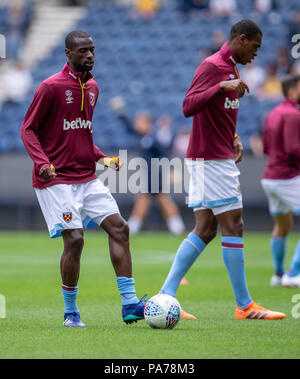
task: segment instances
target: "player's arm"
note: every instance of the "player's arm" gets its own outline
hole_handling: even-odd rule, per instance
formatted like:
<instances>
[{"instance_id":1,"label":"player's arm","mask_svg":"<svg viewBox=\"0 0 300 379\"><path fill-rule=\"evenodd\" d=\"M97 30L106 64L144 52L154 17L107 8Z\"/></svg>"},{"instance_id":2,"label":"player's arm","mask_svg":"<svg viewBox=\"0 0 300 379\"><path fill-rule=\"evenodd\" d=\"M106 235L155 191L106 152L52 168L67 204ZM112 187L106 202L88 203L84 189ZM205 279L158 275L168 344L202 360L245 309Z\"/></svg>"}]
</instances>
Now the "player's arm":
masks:
<instances>
[{"instance_id":1,"label":"player's arm","mask_svg":"<svg viewBox=\"0 0 300 379\"><path fill-rule=\"evenodd\" d=\"M94 149L95 161L101 164L106 167L109 167L117 171L119 170L121 166L119 161L119 157L116 156L110 157L105 154L95 145L94 144ZM96 89L97 93L96 96L96 100L95 104L97 103L99 95L99 90L98 85Z\"/></svg>"},{"instance_id":2,"label":"player's arm","mask_svg":"<svg viewBox=\"0 0 300 379\"><path fill-rule=\"evenodd\" d=\"M190 87L185 97L183 104L183 113L185 117L189 117L193 116L201 111L213 97L221 91L220 82L220 72L214 64L207 62L203 62L197 70Z\"/></svg>"},{"instance_id":3,"label":"player's arm","mask_svg":"<svg viewBox=\"0 0 300 379\"><path fill-rule=\"evenodd\" d=\"M213 64L209 62L204 62L199 67L195 75L190 88L187 93L183 103L183 112L186 117L194 116L195 114L199 113L214 96L220 92L236 91L239 98L240 98L244 95L245 91L249 91L249 86L240 79L222 81L218 68Z\"/></svg>"},{"instance_id":4,"label":"player's arm","mask_svg":"<svg viewBox=\"0 0 300 379\"><path fill-rule=\"evenodd\" d=\"M234 145L235 159L235 163L240 163L242 161L243 155L243 146L242 141L239 135L237 134L235 134L234 139Z\"/></svg>"},{"instance_id":5,"label":"player's arm","mask_svg":"<svg viewBox=\"0 0 300 379\"><path fill-rule=\"evenodd\" d=\"M300 161L300 114L289 114L284 117L284 126L283 130L284 146L285 151L290 157L294 159L299 163Z\"/></svg>"},{"instance_id":6,"label":"player's arm","mask_svg":"<svg viewBox=\"0 0 300 379\"><path fill-rule=\"evenodd\" d=\"M263 145L263 150L264 154L268 155L269 151L269 144L270 138L268 136L268 117L267 117L264 125L262 137Z\"/></svg>"},{"instance_id":7,"label":"player's arm","mask_svg":"<svg viewBox=\"0 0 300 379\"><path fill-rule=\"evenodd\" d=\"M119 171L120 167L121 167L118 156L108 156L103 153L96 145L94 145L95 160L99 163L106 167L112 168L113 169L117 171Z\"/></svg>"},{"instance_id":8,"label":"player's arm","mask_svg":"<svg viewBox=\"0 0 300 379\"><path fill-rule=\"evenodd\" d=\"M37 89L32 102L25 116L21 129L21 138L27 151L37 168L40 176L47 180L48 180L56 176L54 167L49 160L40 143L38 137L38 131L46 118L50 110L52 99L52 92L50 87L43 83L37 88Z\"/></svg>"}]
</instances>

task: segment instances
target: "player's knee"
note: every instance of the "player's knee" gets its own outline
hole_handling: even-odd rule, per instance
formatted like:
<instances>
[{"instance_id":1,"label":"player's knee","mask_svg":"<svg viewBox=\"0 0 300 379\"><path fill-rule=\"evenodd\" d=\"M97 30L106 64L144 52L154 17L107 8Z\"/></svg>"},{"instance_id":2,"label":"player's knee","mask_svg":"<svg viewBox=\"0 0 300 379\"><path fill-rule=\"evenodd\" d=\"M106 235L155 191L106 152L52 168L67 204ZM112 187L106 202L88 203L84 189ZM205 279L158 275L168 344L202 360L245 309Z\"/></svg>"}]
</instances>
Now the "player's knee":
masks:
<instances>
[{"instance_id":1,"label":"player's knee","mask_svg":"<svg viewBox=\"0 0 300 379\"><path fill-rule=\"evenodd\" d=\"M217 233L217 229L218 228L209 230L206 236L206 240L207 240L206 244L208 244L210 242L216 237Z\"/></svg>"},{"instance_id":2,"label":"player's knee","mask_svg":"<svg viewBox=\"0 0 300 379\"><path fill-rule=\"evenodd\" d=\"M243 235L244 227L244 222L242 218L240 218L236 223L236 229L239 234L240 235L242 236Z\"/></svg>"},{"instance_id":3,"label":"player's knee","mask_svg":"<svg viewBox=\"0 0 300 379\"><path fill-rule=\"evenodd\" d=\"M116 241L123 242L128 242L129 238L129 228L128 224L125 220L121 218L116 225L114 225L112 232L112 239L113 237Z\"/></svg>"},{"instance_id":4,"label":"player's knee","mask_svg":"<svg viewBox=\"0 0 300 379\"><path fill-rule=\"evenodd\" d=\"M217 228L211 227L212 228L200 229L201 230L194 229L194 233L198 235L206 245L209 243L216 237L217 233Z\"/></svg>"},{"instance_id":5,"label":"player's knee","mask_svg":"<svg viewBox=\"0 0 300 379\"><path fill-rule=\"evenodd\" d=\"M240 218L236 220L233 220L233 222L226 226L226 229L228 230L225 231L226 235L233 236L237 236L241 237L243 236L244 224L243 220Z\"/></svg>"},{"instance_id":6,"label":"player's knee","mask_svg":"<svg viewBox=\"0 0 300 379\"><path fill-rule=\"evenodd\" d=\"M73 255L78 255L79 257L81 253L83 248L84 244L83 232L79 230L73 230L68 232L68 233L64 235L65 245L65 250Z\"/></svg>"}]
</instances>

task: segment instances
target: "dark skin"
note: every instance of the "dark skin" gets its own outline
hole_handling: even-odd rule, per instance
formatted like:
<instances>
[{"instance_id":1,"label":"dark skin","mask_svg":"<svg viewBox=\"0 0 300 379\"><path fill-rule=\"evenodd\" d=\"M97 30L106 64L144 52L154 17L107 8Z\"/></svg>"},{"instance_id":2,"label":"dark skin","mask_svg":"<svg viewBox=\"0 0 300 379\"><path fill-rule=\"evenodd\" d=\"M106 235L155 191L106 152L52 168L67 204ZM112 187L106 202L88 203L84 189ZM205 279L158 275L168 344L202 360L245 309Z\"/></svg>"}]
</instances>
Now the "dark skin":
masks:
<instances>
[{"instance_id":1,"label":"dark skin","mask_svg":"<svg viewBox=\"0 0 300 379\"><path fill-rule=\"evenodd\" d=\"M132 269L131 256L129 246L129 229L125 220L118 214L114 214L109 216L102 222L101 227L107 232L111 259L115 272L117 276L132 277ZM63 284L70 287L76 286L78 282L80 271L80 261L84 243L84 234L83 229L71 229L62 232L64 244L64 250L60 261L61 275ZM68 63L74 71L82 73L83 82L85 82L87 77L87 73L92 70L94 63L94 58L95 50L92 38L76 38L73 43L71 48L66 48L65 52L68 59ZM56 175L54 166L50 166L45 168L41 171L40 176L46 180L53 180ZM116 170L119 170L119 164L112 163L110 167Z\"/></svg>"},{"instance_id":2,"label":"dark skin","mask_svg":"<svg viewBox=\"0 0 300 379\"><path fill-rule=\"evenodd\" d=\"M230 50L234 53L237 58L237 63L245 65L249 63L257 56L258 52L257 52L260 47L262 42L262 38L261 34L257 34L253 39L249 40L244 33L231 40L228 41L227 44ZM248 85L240 79L224 81L223 80L220 84L222 91L237 91L239 99L240 98L244 97L245 91L250 92Z\"/></svg>"},{"instance_id":3,"label":"dark skin","mask_svg":"<svg viewBox=\"0 0 300 379\"><path fill-rule=\"evenodd\" d=\"M219 215L215 216L211 209L197 211L195 213L195 220L196 224L193 231L196 234L207 244L214 239L217 233L218 225L220 225L221 231L223 236L243 237L243 226L242 209L225 212ZM261 45L262 41L262 35L258 34L252 39L247 39L244 33L231 40L228 41L227 44L230 50L234 53L237 58L237 63L245 65L249 63L257 56L257 52ZM237 91L239 98L244 97L245 91L250 92L248 85L240 79L236 79L234 80L224 81L220 82L221 91ZM235 162L238 163L242 160L243 152L242 142L238 136L234 141L235 158Z\"/></svg>"},{"instance_id":4,"label":"dark skin","mask_svg":"<svg viewBox=\"0 0 300 379\"><path fill-rule=\"evenodd\" d=\"M82 77L84 83L86 80L87 73L93 69L94 63L95 50L94 43L92 38L75 38L71 47L65 49L65 53L68 58L68 63L74 72L82 72ZM49 166L42 169L39 175L46 180L50 180L56 177L55 168L50 166Z\"/></svg>"}]
</instances>

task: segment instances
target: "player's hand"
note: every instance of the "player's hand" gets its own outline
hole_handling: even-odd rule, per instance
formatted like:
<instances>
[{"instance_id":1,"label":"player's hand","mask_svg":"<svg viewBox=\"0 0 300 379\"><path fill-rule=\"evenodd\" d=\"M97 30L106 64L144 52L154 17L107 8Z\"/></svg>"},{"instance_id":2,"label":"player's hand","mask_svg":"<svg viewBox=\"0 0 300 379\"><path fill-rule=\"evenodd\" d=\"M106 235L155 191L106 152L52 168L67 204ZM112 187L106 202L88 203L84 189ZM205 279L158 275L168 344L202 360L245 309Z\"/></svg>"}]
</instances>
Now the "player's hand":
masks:
<instances>
[{"instance_id":1,"label":"player's hand","mask_svg":"<svg viewBox=\"0 0 300 379\"><path fill-rule=\"evenodd\" d=\"M120 162L119 157L115 156L116 157L109 157L101 158L98 162L106 167L112 168L114 170L118 172L123 165L123 164L124 163Z\"/></svg>"},{"instance_id":2,"label":"player's hand","mask_svg":"<svg viewBox=\"0 0 300 379\"><path fill-rule=\"evenodd\" d=\"M244 95L246 90L249 94L250 92L250 90L247 84L240 79L236 79L234 80L224 81L220 82L220 87L222 91L236 91L238 95L238 98L242 98Z\"/></svg>"},{"instance_id":3,"label":"player's hand","mask_svg":"<svg viewBox=\"0 0 300 379\"><path fill-rule=\"evenodd\" d=\"M235 162L236 164L241 162L243 157L243 145L240 137L238 136L236 136L234 140L234 146L235 158Z\"/></svg>"},{"instance_id":4,"label":"player's hand","mask_svg":"<svg viewBox=\"0 0 300 379\"><path fill-rule=\"evenodd\" d=\"M53 165L51 164L52 165L42 168L39 174L39 176L45 180L49 180L54 178L58 175L55 173L55 169Z\"/></svg>"}]
</instances>

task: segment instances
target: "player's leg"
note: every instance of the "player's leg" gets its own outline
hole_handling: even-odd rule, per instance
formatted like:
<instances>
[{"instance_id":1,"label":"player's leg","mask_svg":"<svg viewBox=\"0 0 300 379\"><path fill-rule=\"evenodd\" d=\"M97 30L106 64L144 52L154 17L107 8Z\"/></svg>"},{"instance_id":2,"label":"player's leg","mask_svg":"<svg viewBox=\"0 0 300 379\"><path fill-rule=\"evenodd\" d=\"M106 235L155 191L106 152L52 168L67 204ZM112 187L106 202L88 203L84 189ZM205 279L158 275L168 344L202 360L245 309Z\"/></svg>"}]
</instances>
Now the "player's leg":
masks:
<instances>
[{"instance_id":1,"label":"player's leg","mask_svg":"<svg viewBox=\"0 0 300 379\"><path fill-rule=\"evenodd\" d=\"M221 227L222 235L222 245L223 257L232 285L236 301L236 310L235 317L238 319L267 319L272 320L285 318L285 314L271 311L257 305L252 299L249 293L247 286L245 273L244 260L243 228L242 209L234 209L215 215Z\"/></svg>"},{"instance_id":2,"label":"player's leg","mask_svg":"<svg viewBox=\"0 0 300 379\"><path fill-rule=\"evenodd\" d=\"M193 230L183 241L178 249L169 273L162 287L160 292L175 296L181 280L189 270L198 257L202 253L206 246L215 236L217 232L217 221L211 210L199 210L195 212L195 218L196 224Z\"/></svg>"},{"instance_id":3,"label":"player's leg","mask_svg":"<svg viewBox=\"0 0 300 379\"><path fill-rule=\"evenodd\" d=\"M292 259L291 263L287 272L282 278L281 284L285 287L297 288L300 287L300 240L299 240L296 246Z\"/></svg>"},{"instance_id":4,"label":"player's leg","mask_svg":"<svg viewBox=\"0 0 300 379\"><path fill-rule=\"evenodd\" d=\"M222 247L223 259L229 275L235 295L236 303L239 307L245 309L253 301L250 296L247 286L246 281L244 263L243 227L242 210L241 208L218 214L216 217L221 228L222 236Z\"/></svg>"},{"instance_id":5,"label":"player's leg","mask_svg":"<svg viewBox=\"0 0 300 379\"><path fill-rule=\"evenodd\" d=\"M300 176L293 177L295 178L285 180L279 187L281 197L292 211L295 216L300 216L300 195L299 191L300 183ZM300 240L299 240L295 249L291 264L286 274L283 275L281 284L285 287L300 287Z\"/></svg>"},{"instance_id":6,"label":"player's leg","mask_svg":"<svg viewBox=\"0 0 300 379\"><path fill-rule=\"evenodd\" d=\"M291 264L287 273L283 276L282 281L282 285L285 287L289 287L296 288L300 287L300 240L299 240L295 249Z\"/></svg>"},{"instance_id":7,"label":"player's leg","mask_svg":"<svg viewBox=\"0 0 300 379\"><path fill-rule=\"evenodd\" d=\"M131 236L132 235L134 235L138 233L141 229L144 221L149 211L149 210L151 203L151 195L147 193L142 193L144 194L139 194L135 196L133 209L132 211L129 220L128 218L128 223Z\"/></svg>"},{"instance_id":8,"label":"player's leg","mask_svg":"<svg viewBox=\"0 0 300 379\"><path fill-rule=\"evenodd\" d=\"M76 229L74 230L66 230L62 232L63 239L64 243L64 250L61 259L60 263L61 273L63 284L69 287L76 287L78 283L79 276L80 270L80 261L81 255L83 248L84 242L83 233L83 229Z\"/></svg>"},{"instance_id":9,"label":"player's leg","mask_svg":"<svg viewBox=\"0 0 300 379\"><path fill-rule=\"evenodd\" d=\"M83 229L63 230L62 233L64 244L64 250L61 258L60 265L62 281L62 291L65 307L64 326L82 327L86 326L80 321L80 313L76 303L78 291L78 284L80 269L80 259L84 244Z\"/></svg>"},{"instance_id":10,"label":"player's leg","mask_svg":"<svg viewBox=\"0 0 300 379\"><path fill-rule=\"evenodd\" d=\"M169 194L165 193L158 193L156 196L156 201L158 205L167 224L168 229L172 234L177 235L183 234L185 230L185 226L181 217L180 214L178 207Z\"/></svg>"},{"instance_id":11,"label":"player's leg","mask_svg":"<svg viewBox=\"0 0 300 379\"><path fill-rule=\"evenodd\" d=\"M291 179L279 180L271 180L263 179L261 183L268 199L270 212L273 216L275 224L272 241L272 250L274 262L278 264L280 271L284 271L283 262L280 268L281 253L284 258L285 250L285 245L287 236L292 227L292 213L296 216L300 214L300 198L299 194L300 176L297 176ZM300 241L299 241L295 250L291 265L287 273L280 277L275 274L271 280L271 284L283 285L285 287L300 287ZM275 265L275 270L278 269Z\"/></svg>"},{"instance_id":12,"label":"player's leg","mask_svg":"<svg viewBox=\"0 0 300 379\"><path fill-rule=\"evenodd\" d=\"M124 219L118 214L114 214L109 216L102 222L101 227L108 233L109 245L111 259L116 275L122 277L120 276L132 277L132 264L130 251L129 246L129 230L128 225Z\"/></svg>"},{"instance_id":13,"label":"player's leg","mask_svg":"<svg viewBox=\"0 0 300 379\"><path fill-rule=\"evenodd\" d=\"M144 303L137 298L135 288L135 282L132 276L132 263L129 245L129 230L128 225L124 219L118 214L114 214L107 217L101 224L102 228L108 233L109 239L109 246L111 259L117 278L117 284L122 300L122 312L123 320L128 323L144 318Z\"/></svg>"},{"instance_id":14,"label":"player's leg","mask_svg":"<svg viewBox=\"0 0 300 379\"><path fill-rule=\"evenodd\" d=\"M83 227L80 212L78 211L77 196L76 196L78 188L74 186L65 184L59 184L41 190L35 189L36 194L48 227L49 233L51 238L55 238L63 236L64 242L64 251L61 260L62 290L65 306L64 326L81 327L86 326L81 322L76 302L78 288L79 266L80 257L83 245L83 234L82 229Z\"/></svg>"},{"instance_id":15,"label":"player's leg","mask_svg":"<svg viewBox=\"0 0 300 379\"><path fill-rule=\"evenodd\" d=\"M99 224L108 234L111 259L117 278L117 284L122 297L123 311L123 320L126 322L132 322L144 318L143 311L145 307L141 298L140 302L136 296L134 279L132 277L132 270L131 255L129 247L129 228L127 223L121 216L116 202L109 190L100 180L95 180L84 185L84 198L82 212L83 223L87 229Z\"/></svg>"},{"instance_id":16,"label":"player's leg","mask_svg":"<svg viewBox=\"0 0 300 379\"><path fill-rule=\"evenodd\" d=\"M293 224L293 216L291 212L277 216L273 216L274 224L271 240L271 250L273 262L274 270L274 274L271 279L270 286L277 286L281 285L282 278L284 274L284 261L286 253L287 238Z\"/></svg>"}]
</instances>

